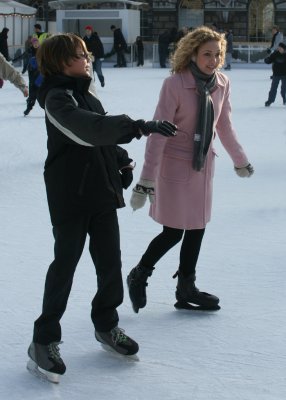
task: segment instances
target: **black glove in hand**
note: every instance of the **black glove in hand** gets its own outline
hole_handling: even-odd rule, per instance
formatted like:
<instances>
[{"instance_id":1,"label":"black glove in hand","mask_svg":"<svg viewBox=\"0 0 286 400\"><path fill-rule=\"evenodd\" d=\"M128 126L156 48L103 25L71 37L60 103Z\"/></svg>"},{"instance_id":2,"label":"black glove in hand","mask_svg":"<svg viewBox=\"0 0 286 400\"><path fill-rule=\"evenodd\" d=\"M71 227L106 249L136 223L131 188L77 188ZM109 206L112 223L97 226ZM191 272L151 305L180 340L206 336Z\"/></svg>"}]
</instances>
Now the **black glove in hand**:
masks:
<instances>
[{"instance_id":1,"label":"black glove in hand","mask_svg":"<svg viewBox=\"0 0 286 400\"><path fill-rule=\"evenodd\" d=\"M164 121L158 120L151 121L137 120L135 123L144 136L148 136L152 133L158 133L162 135L167 137L171 137L176 136L177 126L168 121Z\"/></svg>"},{"instance_id":2,"label":"black glove in hand","mask_svg":"<svg viewBox=\"0 0 286 400\"><path fill-rule=\"evenodd\" d=\"M122 186L125 190L126 189L130 186L133 180L133 168L125 167L120 171L121 175L121 178Z\"/></svg>"}]
</instances>

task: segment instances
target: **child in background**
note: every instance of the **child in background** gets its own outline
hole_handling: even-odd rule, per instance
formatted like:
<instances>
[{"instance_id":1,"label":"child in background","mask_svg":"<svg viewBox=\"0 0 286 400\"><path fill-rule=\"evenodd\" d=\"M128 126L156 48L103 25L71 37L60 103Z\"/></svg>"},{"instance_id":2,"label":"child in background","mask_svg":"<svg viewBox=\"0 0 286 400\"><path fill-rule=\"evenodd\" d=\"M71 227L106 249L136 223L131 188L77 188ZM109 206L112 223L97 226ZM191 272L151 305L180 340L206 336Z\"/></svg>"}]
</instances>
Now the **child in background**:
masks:
<instances>
[{"instance_id":1,"label":"child in background","mask_svg":"<svg viewBox=\"0 0 286 400\"><path fill-rule=\"evenodd\" d=\"M30 55L28 65L29 88L29 96L27 100L27 107L25 111L24 112L24 116L27 116L30 112L35 104L37 97L38 91L42 81L42 78L39 71L36 58L36 54L40 44L38 39L33 37L31 40L32 47L31 47L29 55Z\"/></svg>"},{"instance_id":2,"label":"child in background","mask_svg":"<svg viewBox=\"0 0 286 400\"><path fill-rule=\"evenodd\" d=\"M118 327L119 317L116 309L123 302L123 288L121 268L120 236L116 209L125 206L122 190L131 184L133 167L126 151L117 145L156 132L164 136L174 136L177 128L167 121L155 121L133 120L126 115L108 116L104 110L100 102L89 90L90 80L90 57L83 39L73 34L57 34L44 41L38 51L37 58L40 71L44 79L38 94L38 101L45 110L48 141L47 145L48 151L44 174L49 208L55 241L54 252L54 260L49 267L46 278L42 312L34 324L33 340L28 350L29 360L27 368L53 382L58 382L60 375L65 373L66 367L60 355L59 347L62 335L60 321L65 311L72 285L75 270L83 251L88 234L89 238L89 250L97 273L97 291L92 301L91 316L95 331L96 340L124 356L137 354L139 345Z\"/></svg>"}]
</instances>

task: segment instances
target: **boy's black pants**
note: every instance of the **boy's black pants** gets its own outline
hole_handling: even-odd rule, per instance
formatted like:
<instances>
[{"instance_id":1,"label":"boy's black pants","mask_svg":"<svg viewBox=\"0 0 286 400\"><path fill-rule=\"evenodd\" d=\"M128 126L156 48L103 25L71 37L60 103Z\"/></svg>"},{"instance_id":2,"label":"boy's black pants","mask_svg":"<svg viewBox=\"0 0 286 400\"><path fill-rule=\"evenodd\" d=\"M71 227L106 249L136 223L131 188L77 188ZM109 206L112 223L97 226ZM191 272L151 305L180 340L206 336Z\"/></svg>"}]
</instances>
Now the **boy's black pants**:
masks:
<instances>
[{"instance_id":1,"label":"boy's black pants","mask_svg":"<svg viewBox=\"0 0 286 400\"><path fill-rule=\"evenodd\" d=\"M42 315L34 322L34 330L33 341L44 345L61 340L61 331L60 320L65 311L73 280L75 270L83 251L87 235L88 233L90 237L89 250L96 269L97 279L97 292L92 301L91 319L97 331L107 331L115 327L119 320L116 308L123 302L123 285L121 271L121 259L119 229L116 209L91 216L81 216L65 224L53 228L55 243L54 249L55 257L47 272L43 302Z\"/></svg>"}]
</instances>

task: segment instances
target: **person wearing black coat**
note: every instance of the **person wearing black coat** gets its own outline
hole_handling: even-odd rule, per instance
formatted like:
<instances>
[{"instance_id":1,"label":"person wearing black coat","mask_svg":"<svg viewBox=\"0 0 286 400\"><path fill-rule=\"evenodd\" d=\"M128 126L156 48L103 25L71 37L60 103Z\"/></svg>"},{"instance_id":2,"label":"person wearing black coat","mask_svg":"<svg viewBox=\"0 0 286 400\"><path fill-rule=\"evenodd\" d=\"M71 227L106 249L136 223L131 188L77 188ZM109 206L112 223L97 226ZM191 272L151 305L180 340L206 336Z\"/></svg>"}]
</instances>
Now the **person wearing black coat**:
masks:
<instances>
[{"instance_id":1,"label":"person wearing black coat","mask_svg":"<svg viewBox=\"0 0 286 400\"><path fill-rule=\"evenodd\" d=\"M143 66L144 64L144 47L142 39L140 36L137 36L135 43L135 50L137 58L137 66Z\"/></svg>"},{"instance_id":2,"label":"person wearing black coat","mask_svg":"<svg viewBox=\"0 0 286 400\"><path fill-rule=\"evenodd\" d=\"M281 93L280 91L282 97L283 105L286 105L286 45L282 42L278 44L277 49L267 57L263 60L267 64L272 64L273 75L272 78L271 87L269 92L267 101L265 102L265 106L268 107L275 101L280 80L281 82Z\"/></svg>"},{"instance_id":3,"label":"person wearing black coat","mask_svg":"<svg viewBox=\"0 0 286 400\"><path fill-rule=\"evenodd\" d=\"M89 25L85 27L85 33L86 33L83 39L86 45L88 51L92 53L93 57L92 66L93 64L93 69L96 73L100 82L101 86L103 87L105 86L105 82L104 77L102 71L102 60L104 57L104 48L102 43L97 33L98 32L93 32L93 27Z\"/></svg>"},{"instance_id":4,"label":"person wearing black coat","mask_svg":"<svg viewBox=\"0 0 286 400\"><path fill-rule=\"evenodd\" d=\"M233 35L232 30L228 29L227 31L226 29L225 37L227 45L226 46L226 57L225 62L226 60L226 67L223 69L227 70L231 70L232 57L233 49Z\"/></svg>"},{"instance_id":5,"label":"person wearing black coat","mask_svg":"<svg viewBox=\"0 0 286 400\"><path fill-rule=\"evenodd\" d=\"M0 34L0 53L2 53L6 59L8 62L9 60L8 43L8 35L9 29L7 28L3 28L1 33Z\"/></svg>"},{"instance_id":6,"label":"person wearing black coat","mask_svg":"<svg viewBox=\"0 0 286 400\"><path fill-rule=\"evenodd\" d=\"M34 322L33 340L28 349L29 361L27 367L34 374L39 372L52 382L58 382L60 376L65 373L66 367L60 355L59 348L62 335L60 321L66 309L75 271L89 234L89 250L97 273L97 291L91 303L91 317L95 330L95 339L123 355L132 355L138 351L138 344L128 336L118 326L119 318L117 308L123 301L123 288L121 264L120 235L117 214L117 209L125 206L122 190L132 183L132 166L127 151L118 146L154 132L169 136L175 136L176 126L166 121L155 121L133 120L126 115L107 115L100 101L89 90L91 80L89 72L90 66L89 54L83 40L75 34L58 34L46 39L37 51L37 59L40 71L44 79L38 94L38 100L41 107L45 109L45 118L47 133L47 157L45 162L44 177L49 209L55 242L54 249L54 259L47 272L41 316Z\"/></svg>"},{"instance_id":7,"label":"person wearing black coat","mask_svg":"<svg viewBox=\"0 0 286 400\"><path fill-rule=\"evenodd\" d=\"M169 52L170 36L169 31L167 30L158 36L158 47L159 59L160 67L162 68L166 68L166 61L168 57Z\"/></svg>"},{"instance_id":8,"label":"person wearing black coat","mask_svg":"<svg viewBox=\"0 0 286 400\"><path fill-rule=\"evenodd\" d=\"M112 24L110 28L113 32L114 38L113 48L117 55L117 64L114 65L114 67L125 67L127 66L125 57L125 53L127 50L127 44L125 39L120 28L116 28L116 26Z\"/></svg>"}]
</instances>

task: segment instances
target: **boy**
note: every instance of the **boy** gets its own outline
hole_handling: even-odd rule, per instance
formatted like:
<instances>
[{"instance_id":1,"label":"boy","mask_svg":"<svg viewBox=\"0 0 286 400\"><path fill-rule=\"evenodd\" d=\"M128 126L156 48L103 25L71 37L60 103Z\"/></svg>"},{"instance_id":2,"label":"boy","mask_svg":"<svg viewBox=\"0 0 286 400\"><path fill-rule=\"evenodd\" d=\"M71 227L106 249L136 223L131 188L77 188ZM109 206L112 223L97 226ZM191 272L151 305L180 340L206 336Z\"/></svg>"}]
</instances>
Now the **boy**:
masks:
<instances>
[{"instance_id":1,"label":"boy","mask_svg":"<svg viewBox=\"0 0 286 400\"><path fill-rule=\"evenodd\" d=\"M98 341L123 355L132 355L138 352L138 344L124 333L118 326L119 317L116 308L123 302L123 291L118 223L116 209L124 206L122 187L127 188L132 182L132 167L127 152L115 144L126 143L154 131L165 136L175 136L176 126L166 121L134 121L126 115L106 116L100 101L88 91L91 80L89 73L89 55L82 39L73 34L60 34L51 37L43 42L37 53L37 59L40 71L44 79L39 91L38 98L41 107L45 109L46 124L48 139L48 151L44 174L49 208L55 242L54 259L47 272L43 302L42 314L34 323L33 340L28 350L30 360L27 365L28 369L52 382L58 383L60 375L65 373L66 367L60 355L58 346L61 340L61 331L60 320L65 311L76 267L82 253L87 235L90 236L89 250L96 269L98 290L92 302L91 318L95 328L95 336Z\"/></svg>"},{"instance_id":2,"label":"boy","mask_svg":"<svg viewBox=\"0 0 286 400\"><path fill-rule=\"evenodd\" d=\"M268 107L275 101L280 80L281 82L281 94L283 105L286 105L286 45L282 42L278 44L277 49L267 57L265 58L264 62L267 64L272 64L273 73L270 91L269 92L267 101L265 102L265 106Z\"/></svg>"}]
</instances>

